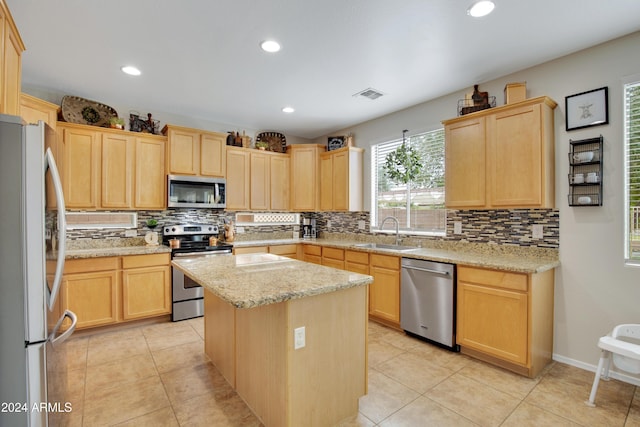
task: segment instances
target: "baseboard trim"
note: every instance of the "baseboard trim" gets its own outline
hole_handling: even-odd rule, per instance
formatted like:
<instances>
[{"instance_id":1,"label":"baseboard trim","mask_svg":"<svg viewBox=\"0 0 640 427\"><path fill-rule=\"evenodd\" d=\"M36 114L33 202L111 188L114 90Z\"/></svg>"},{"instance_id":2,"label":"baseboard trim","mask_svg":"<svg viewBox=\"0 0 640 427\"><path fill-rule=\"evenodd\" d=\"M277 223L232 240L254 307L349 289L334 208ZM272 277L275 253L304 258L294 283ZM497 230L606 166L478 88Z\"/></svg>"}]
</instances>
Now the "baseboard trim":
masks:
<instances>
[{"instance_id":1,"label":"baseboard trim","mask_svg":"<svg viewBox=\"0 0 640 427\"><path fill-rule=\"evenodd\" d=\"M588 371L595 373L598 365L589 364L573 359L562 356L554 353L552 357L553 360L559 362L582 369ZM610 377L624 382L632 384L636 386L640 386L640 377L633 376L613 370L615 369L615 365L612 362L611 367L609 374Z\"/></svg>"}]
</instances>

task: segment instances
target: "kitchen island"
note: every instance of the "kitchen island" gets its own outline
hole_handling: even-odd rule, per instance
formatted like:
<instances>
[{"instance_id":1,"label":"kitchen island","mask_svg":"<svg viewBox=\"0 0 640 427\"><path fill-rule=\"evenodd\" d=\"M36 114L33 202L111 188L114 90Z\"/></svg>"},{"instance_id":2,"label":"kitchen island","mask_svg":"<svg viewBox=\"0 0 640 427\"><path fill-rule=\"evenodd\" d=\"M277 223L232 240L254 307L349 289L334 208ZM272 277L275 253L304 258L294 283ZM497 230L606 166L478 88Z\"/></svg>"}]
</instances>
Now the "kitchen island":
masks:
<instances>
[{"instance_id":1,"label":"kitchen island","mask_svg":"<svg viewBox=\"0 0 640 427\"><path fill-rule=\"evenodd\" d=\"M319 426L332 425L358 412L358 398L367 393L367 326L368 286L372 277L289 259L271 254L246 254L175 260L171 263L205 289L205 352L231 385L266 426Z\"/></svg>"}]
</instances>

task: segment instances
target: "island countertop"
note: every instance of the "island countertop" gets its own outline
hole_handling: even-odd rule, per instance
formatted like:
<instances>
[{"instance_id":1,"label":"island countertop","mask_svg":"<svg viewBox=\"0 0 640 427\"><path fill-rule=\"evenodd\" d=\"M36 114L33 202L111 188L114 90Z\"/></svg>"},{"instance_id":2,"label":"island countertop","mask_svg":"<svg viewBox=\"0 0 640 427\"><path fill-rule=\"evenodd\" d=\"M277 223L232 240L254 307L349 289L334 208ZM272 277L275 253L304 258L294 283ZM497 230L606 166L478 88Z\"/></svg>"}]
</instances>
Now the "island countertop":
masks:
<instances>
[{"instance_id":1,"label":"island countertop","mask_svg":"<svg viewBox=\"0 0 640 427\"><path fill-rule=\"evenodd\" d=\"M290 259L272 254L259 253L257 254L227 255L172 260L172 265L200 285L236 308L249 308L278 303L289 300L332 292L343 289L370 284L374 279L370 276Z\"/></svg>"}]
</instances>

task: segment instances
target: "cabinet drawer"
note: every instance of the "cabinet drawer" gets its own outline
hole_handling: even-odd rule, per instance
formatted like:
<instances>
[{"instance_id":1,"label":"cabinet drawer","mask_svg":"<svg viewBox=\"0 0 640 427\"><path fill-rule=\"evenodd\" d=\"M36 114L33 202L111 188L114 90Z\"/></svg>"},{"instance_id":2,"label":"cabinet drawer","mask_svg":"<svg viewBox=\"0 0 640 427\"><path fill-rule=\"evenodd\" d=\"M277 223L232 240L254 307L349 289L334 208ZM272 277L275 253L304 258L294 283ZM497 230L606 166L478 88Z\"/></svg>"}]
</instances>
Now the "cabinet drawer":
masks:
<instances>
[{"instance_id":1,"label":"cabinet drawer","mask_svg":"<svg viewBox=\"0 0 640 427\"><path fill-rule=\"evenodd\" d=\"M278 255L296 255L297 253L297 245L295 244L288 244L286 245L281 245L269 246L269 252Z\"/></svg>"},{"instance_id":2,"label":"cabinet drawer","mask_svg":"<svg viewBox=\"0 0 640 427\"><path fill-rule=\"evenodd\" d=\"M304 245L303 250L305 255L310 255L321 256L322 251L322 247L321 246L309 245Z\"/></svg>"},{"instance_id":3,"label":"cabinet drawer","mask_svg":"<svg viewBox=\"0 0 640 427\"><path fill-rule=\"evenodd\" d=\"M163 253L161 254L135 255L131 256L124 256L122 259L122 269L137 268L152 266L162 266L169 265L170 261L170 253Z\"/></svg>"},{"instance_id":4,"label":"cabinet drawer","mask_svg":"<svg viewBox=\"0 0 640 427\"><path fill-rule=\"evenodd\" d=\"M496 270L485 269L462 266L458 266L457 274L458 276L458 281L492 286L526 292L528 289L528 275L523 273L518 273Z\"/></svg>"},{"instance_id":5,"label":"cabinet drawer","mask_svg":"<svg viewBox=\"0 0 640 427\"><path fill-rule=\"evenodd\" d=\"M400 269L400 257L384 255L376 254L371 254L371 266L380 267L389 269L398 270Z\"/></svg>"},{"instance_id":6,"label":"cabinet drawer","mask_svg":"<svg viewBox=\"0 0 640 427\"><path fill-rule=\"evenodd\" d=\"M344 261L344 250L342 249L333 248L329 247L324 247L322 253L323 258L329 258L342 261L343 259Z\"/></svg>"},{"instance_id":7,"label":"cabinet drawer","mask_svg":"<svg viewBox=\"0 0 640 427\"><path fill-rule=\"evenodd\" d=\"M266 246L256 246L252 247L244 247L234 248L233 250L233 254L236 255L244 254L259 253L265 253L269 252L268 247Z\"/></svg>"},{"instance_id":8,"label":"cabinet drawer","mask_svg":"<svg viewBox=\"0 0 640 427\"><path fill-rule=\"evenodd\" d=\"M64 274L85 273L89 272L113 270L119 269L119 257L101 257L97 258L77 259L65 260Z\"/></svg>"},{"instance_id":9,"label":"cabinet drawer","mask_svg":"<svg viewBox=\"0 0 640 427\"><path fill-rule=\"evenodd\" d=\"M369 254L365 252L353 251L348 250L346 251L345 252L345 260L352 263L365 264L369 265Z\"/></svg>"}]
</instances>

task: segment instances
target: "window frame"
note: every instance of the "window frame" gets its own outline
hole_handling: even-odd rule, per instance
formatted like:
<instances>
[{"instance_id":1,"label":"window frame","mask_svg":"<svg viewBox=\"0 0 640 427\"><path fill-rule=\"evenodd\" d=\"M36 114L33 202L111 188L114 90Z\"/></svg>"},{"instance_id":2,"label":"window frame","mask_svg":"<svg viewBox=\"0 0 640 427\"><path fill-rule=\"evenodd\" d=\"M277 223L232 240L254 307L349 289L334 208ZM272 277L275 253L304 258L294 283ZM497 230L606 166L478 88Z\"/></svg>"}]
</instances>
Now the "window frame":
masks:
<instances>
[{"instance_id":1,"label":"window frame","mask_svg":"<svg viewBox=\"0 0 640 427\"><path fill-rule=\"evenodd\" d=\"M384 224L385 228L381 230L378 225L383 219L382 215L378 216L378 179L379 160L382 160L378 147L383 146L396 145L392 148L384 147L385 153L391 152L402 144L402 138L392 140L384 141L372 145L371 154L371 200L370 229L372 232L384 234L395 234L395 229L394 225ZM440 133L439 138L442 142L442 149L441 156L442 160L441 169L441 174L442 186L437 188L441 189L441 193L440 198L442 207L440 209L444 218L444 223L442 229L429 230L406 227L399 229L399 234L404 235L429 236L437 236L441 237L446 236L447 220L447 210L444 204L444 159L445 155L444 150L445 139L444 127L440 127L435 129L419 132L406 138L407 144L412 144L414 140L428 134ZM411 223L411 198L407 197L405 223ZM411 188L409 183L406 190L409 195L416 193L415 188Z\"/></svg>"},{"instance_id":2,"label":"window frame","mask_svg":"<svg viewBox=\"0 0 640 427\"><path fill-rule=\"evenodd\" d=\"M640 186L636 185L636 191L631 190L631 169L637 169L640 175L640 113L633 120L633 130L631 130L629 121L628 100L628 91L637 88L638 93L634 98L635 104L640 105L640 74L638 74L624 79L622 86L623 119L624 123L623 135L624 147L624 226L624 260L626 265L640 267L640 255L633 257L631 240L632 226L631 200L634 196L640 199ZM631 155L630 134L637 138L637 145L635 149L637 158L632 165L630 159ZM637 209L640 210L640 204Z\"/></svg>"}]
</instances>

